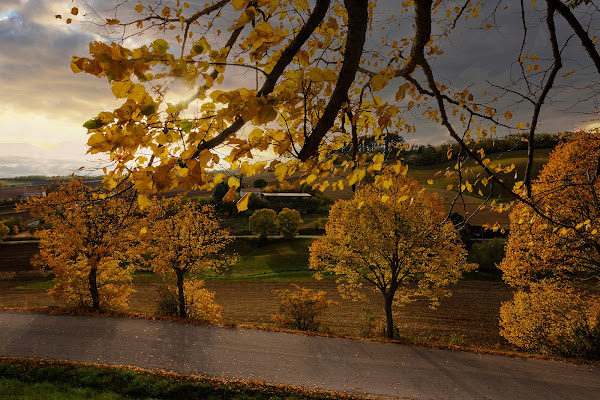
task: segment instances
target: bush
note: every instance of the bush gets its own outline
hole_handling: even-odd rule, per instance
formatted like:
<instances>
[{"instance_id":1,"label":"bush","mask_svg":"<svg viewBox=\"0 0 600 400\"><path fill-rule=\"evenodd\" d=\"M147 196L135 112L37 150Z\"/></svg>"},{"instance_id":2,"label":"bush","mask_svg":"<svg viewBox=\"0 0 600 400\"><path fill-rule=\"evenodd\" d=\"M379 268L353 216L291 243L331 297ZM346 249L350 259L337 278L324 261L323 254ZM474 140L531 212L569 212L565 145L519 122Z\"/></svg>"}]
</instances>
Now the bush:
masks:
<instances>
[{"instance_id":1,"label":"bush","mask_svg":"<svg viewBox=\"0 0 600 400\"><path fill-rule=\"evenodd\" d=\"M249 218L249 228L253 233L258 235L263 241L267 237L269 233L277 230L277 215L275 211L270 209L259 209L254 212Z\"/></svg>"},{"instance_id":2,"label":"bush","mask_svg":"<svg viewBox=\"0 0 600 400\"><path fill-rule=\"evenodd\" d=\"M184 289L186 300L187 317L213 323L221 322L221 315L222 307L214 301L214 297L215 293L205 288L203 280L193 279L189 279L184 282Z\"/></svg>"},{"instance_id":3,"label":"bush","mask_svg":"<svg viewBox=\"0 0 600 400\"><path fill-rule=\"evenodd\" d=\"M516 291L513 301L503 303L500 313L501 335L514 345L527 349L553 355L568 357L600 358L600 297L594 296L585 297L573 288L555 283L542 282L531 286L531 292Z\"/></svg>"},{"instance_id":4,"label":"bush","mask_svg":"<svg viewBox=\"0 0 600 400\"><path fill-rule=\"evenodd\" d=\"M204 287L204 280L193 279L189 279L184 282L185 303L187 317L213 323L221 322L221 315L222 307L214 301L214 293ZM171 285L167 286L163 286L158 289L159 296L159 300L157 304L157 312L159 315L172 316L178 316L179 312L178 305L179 305L177 287Z\"/></svg>"},{"instance_id":5,"label":"bush","mask_svg":"<svg viewBox=\"0 0 600 400\"><path fill-rule=\"evenodd\" d=\"M272 292L281 298L280 314L275 314L272 317L277 326L284 328L291 328L306 331L317 331L319 326L315 318L326 309L339 304L333 301L325 299L326 291L320 291L317 292L311 289L305 288L294 284L297 290L293 291L288 289L284 290L277 290Z\"/></svg>"},{"instance_id":6,"label":"bush","mask_svg":"<svg viewBox=\"0 0 600 400\"><path fill-rule=\"evenodd\" d=\"M25 230L27 227L22 218L20 217L11 217L9 218L3 219L1 222L7 227L8 227L11 233L16 234Z\"/></svg>"},{"instance_id":7,"label":"bush","mask_svg":"<svg viewBox=\"0 0 600 400\"><path fill-rule=\"evenodd\" d=\"M166 286L161 286L158 290L159 299L157 305L157 314L165 316L178 316L178 296L176 290L174 290L174 287Z\"/></svg>"},{"instance_id":8,"label":"bush","mask_svg":"<svg viewBox=\"0 0 600 400\"><path fill-rule=\"evenodd\" d=\"M298 233L298 229L301 223L303 222L301 218L300 213L296 210L285 208L277 215L277 222L281 235L286 239L291 239L295 237Z\"/></svg>"},{"instance_id":9,"label":"bush","mask_svg":"<svg viewBox=\"0 0 600 400\"><path fill-rule=\"evenodd\" d=\"M249 198L248 205L248 209L252 211L252 212L261 209L272 208L272 204L266 199L262 197L260 197L255 194L251 194Z\"/></svg>"},{"instance_id":10,"label":"bush","mask_svg":"<svg viewBox=\"0 0 600 400\"><path fill-rule=\"evenodd\" d=\"M7 236L10 230L10 228L5 225L0 221L0 243L1 243L3 239Z\"/></svg>"},{"instance_id":11,"label":"bush","mask_svg":"<svg viewBox=\"0 0 600 400\"><path fill-rule=\"evenodd\" d=\"M468 255L467 260L470 263L475 263L479 265L478 271L483 272L499 273L501 272L498 267L505 255L505 239L501 238L492 239L472 242Z\"/></svg>"}]
</instances>

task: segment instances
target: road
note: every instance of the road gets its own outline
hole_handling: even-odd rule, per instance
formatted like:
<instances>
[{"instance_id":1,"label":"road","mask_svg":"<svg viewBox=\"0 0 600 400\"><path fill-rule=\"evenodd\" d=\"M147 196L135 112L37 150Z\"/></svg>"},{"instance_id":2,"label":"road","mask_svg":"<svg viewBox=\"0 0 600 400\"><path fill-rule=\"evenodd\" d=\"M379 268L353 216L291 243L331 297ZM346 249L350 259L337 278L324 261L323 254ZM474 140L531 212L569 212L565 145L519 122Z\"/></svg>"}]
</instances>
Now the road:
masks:
<instances>
[{"instance_id":1,"label":"road","mask_svg":"<svg viewBox=\"0 0 600 400\"><path fill-rule=\"evenodd\" d=\"M131 365L153 370L166 370L189 374L193 373L215 377L256 380L381 397L440 399L600 399L600 367L534 359L524 359L356 340L310 336L246 329L190 325L148 320L110 317L60 316L21 311L0 311L0 356L32 357L118 365Z\"/></svg>"}]
</instances>

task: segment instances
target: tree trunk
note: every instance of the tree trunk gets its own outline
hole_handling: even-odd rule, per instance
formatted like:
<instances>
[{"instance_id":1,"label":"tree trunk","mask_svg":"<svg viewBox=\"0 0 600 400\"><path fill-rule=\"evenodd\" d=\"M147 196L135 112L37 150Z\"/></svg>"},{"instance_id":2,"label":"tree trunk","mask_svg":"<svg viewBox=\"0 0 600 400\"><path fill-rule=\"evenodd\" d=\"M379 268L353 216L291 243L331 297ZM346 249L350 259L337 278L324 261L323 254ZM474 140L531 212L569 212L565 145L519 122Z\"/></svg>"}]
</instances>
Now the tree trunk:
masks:
<instances>
[{"instance_id":1,"label":"tree trunk","mask_svg":"<svg viewBox=\"0 0 600 400\"><path fill-rule=\"evenodd\" d=\"M88 279L89 289L92 300L92 308L97 310L100 309L99 296L99 290L97 284L97 262L92 261L90 267L90 271L88 275Z\"/></svg>"},{"instance_id":2,"label":"tree trunk","mask_svg":"<svg viewBox=\"0 0 600 400\"><path fill-rule=\"evenodd\" d=\"M179 316L183 318L187 317L185 301L184 290L184 271L178 267L176 270L178 292L179 302Z\"/></svg>"},{"instance_id":3,"label":"tree trunk","mask_svg":"<svg viewBox=\"0 0 600 400\"><path fill-rule=\"evenodd\" d=\"M386 317L386 337L390 339L394 339L394 328L392 308L393 295L388 294L390 293L384 293L384 306Z\"/></svg>"}]
</instances>

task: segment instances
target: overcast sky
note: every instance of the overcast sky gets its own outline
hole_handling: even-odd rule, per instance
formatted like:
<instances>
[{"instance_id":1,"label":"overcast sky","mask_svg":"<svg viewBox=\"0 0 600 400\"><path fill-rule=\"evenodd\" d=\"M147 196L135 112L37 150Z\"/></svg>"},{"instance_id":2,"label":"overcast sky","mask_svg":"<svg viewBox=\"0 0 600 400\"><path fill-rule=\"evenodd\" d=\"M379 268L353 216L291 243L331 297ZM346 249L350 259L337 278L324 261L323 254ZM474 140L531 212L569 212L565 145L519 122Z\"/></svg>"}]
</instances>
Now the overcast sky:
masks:
<instances>
[{"instance_id":1,"label":"overcast sky","mask_svg":"<svg viewBox=\"0 0 600 400\"><path fill-rule=\"evenodd\" d=\"M105 80L82 74L73 74L70 67L71 55L88 56L88 43L99 38L78 24L65 25L64 20L55 19L54 14L63 14L65 19L74 3L69 0L0 0L0 118L0 177L37 174L66 175L83 166L94 167L99 159L86 156L86 130L81 124L105 109L114 109L117 104ZM441 80L464 86L476 85L488 80L503 84L510 80L511 64L506 62L507 54L515 54L507 50L518 44L521 37L518 10L506 11L497 17L503 30L483 34L473 29L477 25L460 27L454 40L445 46L445 54L436 61ZM581 114L563 112L569 102L558 96L543 111L540 131L553 132L583 128L589 118ZM449 139L440 127L418 124L418 134L406 137L410 143L437 144ZM550 55L544 33L530 32L530 43L542 49L539 56ZM400 2L381 1L382 18ZM109 9L117 2L113 0L96 0L99 11ZM567 98L578 95L574 90ZM576 55L569 58L579 63ZM584 111L594 109L587 104ZM391 94L398 88L389 88ZM568 86L569 80L560 83ZM514 5L518 2L508 1Z\"/></svg>"}]
</instances>

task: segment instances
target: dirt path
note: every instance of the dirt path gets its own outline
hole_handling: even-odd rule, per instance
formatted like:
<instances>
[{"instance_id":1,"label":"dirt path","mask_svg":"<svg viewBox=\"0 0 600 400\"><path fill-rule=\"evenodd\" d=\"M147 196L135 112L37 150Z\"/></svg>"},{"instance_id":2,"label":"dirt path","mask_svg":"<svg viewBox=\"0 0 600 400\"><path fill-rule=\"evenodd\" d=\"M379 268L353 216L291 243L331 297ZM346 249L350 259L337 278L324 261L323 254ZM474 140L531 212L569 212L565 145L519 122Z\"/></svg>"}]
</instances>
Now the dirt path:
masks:
<instances>
[{"instance_id":1,"label":"dirt path","mask_svg":"<svg viewBox=\"0 0 600 400\"><path fill-rule=\"evenodd\" d=\"M252 330L188 325L156 321L121 318L99 318L76 316L57 316L28 312L2 311L0 315L0 330L4 338L0 343L0 356L34 357L120 365L132 365L154 370L158 369L228 378L247 379L384 397L409 397L433 399L590 399L600 393L600 367L532 359L522 359L354 340L308 336Z\"/></svg>"}]
</instances>

